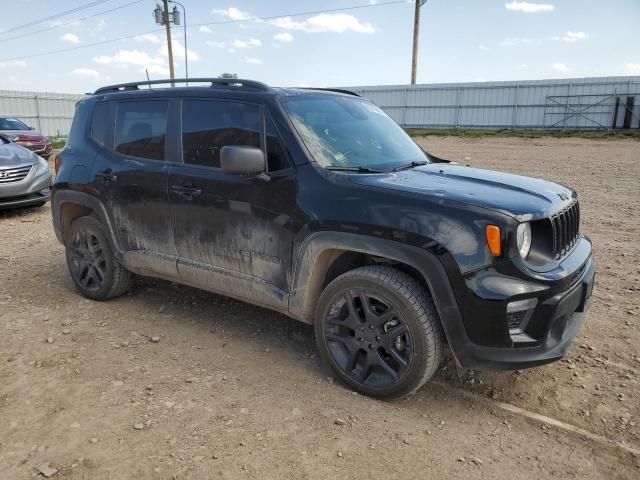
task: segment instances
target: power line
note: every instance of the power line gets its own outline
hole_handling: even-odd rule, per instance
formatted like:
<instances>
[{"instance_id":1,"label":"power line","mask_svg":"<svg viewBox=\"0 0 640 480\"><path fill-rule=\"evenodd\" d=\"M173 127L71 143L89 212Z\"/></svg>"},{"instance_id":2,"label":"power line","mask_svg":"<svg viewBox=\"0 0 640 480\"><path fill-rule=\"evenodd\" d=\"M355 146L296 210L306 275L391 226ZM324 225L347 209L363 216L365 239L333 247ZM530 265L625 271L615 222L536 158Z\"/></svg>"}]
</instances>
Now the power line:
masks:
<instances>
[{"instance_id":1,"label":"power line","mask_svg":"<svg viewBox=\"0 0 640 480\"><path fill-rule=\"evenodd\" d=\"M75 23L106 14L140 3L146 0L136 0L129 3L107 10L83 17L77 18L68 22L57 25L55 25L42 29L13 36L13 37L4 38L0 39L0 43L1 43L20 38L41 33L55 29L75 24Z\"/></svg>"},{"instance_id":2,"label":"power line","mask_svg":"<svg viewBox=\"0 0 640 480\"><path fill-rule=\"evenodd\" d=\"M112 0L97 0L86 4L82 5L69 10L64 11L44 18L20 25L12 27L3 31L2 34L5 34L17 30L35 25L64 16L107 2Z\"/></svg>"},{"instance_id":3,"label":"power line","mask_svg":"<svg viewBox=\"0 0 640 480\"><path fill-rule=\"evenodd\" d=\"M194 27L238 23L243 23L262 20L271 20L284 17L295 17L325 13L329 13L359 9L370 8L401 4L407 4L406 0L396 0L394 1L384 2L373 4L369 4L325 10L276 15L264 17L255 17L244 19L220 21L191 25ZM142 35L159 32L165 29L161 28L144 32L140 32L120 37L73 47L34 54L8 58L0 59L0 62L22 60L83 49L95 46L103 45L129 39Z\"/></svg>"},{"instance_id":4,"label":"power line","mask_svg":"<svg viewBox=\"0 0 640 480\"><path fill-rule=\"evenodd\" d=\"M238 20L231 20L210 22L206 23L194 24L190 25L193 27L207 26L250 22L257 21L272 20L285 17L294 17L327 13L331 13L345 11L377 7L401 4L406 4L407 0L398 0L392 1L371 4L357 5L355 6L330 9L291 14L283 14L264 17L255 17Z\"/></svg>"}]
</instances>

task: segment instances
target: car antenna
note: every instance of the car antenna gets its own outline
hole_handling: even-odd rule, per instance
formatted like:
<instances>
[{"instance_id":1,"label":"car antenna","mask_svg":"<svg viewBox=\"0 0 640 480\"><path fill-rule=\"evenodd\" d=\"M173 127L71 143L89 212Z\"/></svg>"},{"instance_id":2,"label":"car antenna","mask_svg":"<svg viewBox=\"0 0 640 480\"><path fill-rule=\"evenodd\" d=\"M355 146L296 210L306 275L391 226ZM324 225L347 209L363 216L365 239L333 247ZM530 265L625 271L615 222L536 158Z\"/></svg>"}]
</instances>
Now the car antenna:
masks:
<instances>
[{"instance_id":1,"label":"car antenna","mask_svg":"<svg viewBox=\"0 0 640 480\"><path fill-rule=\"evenodd\" d=\"M150 82L150 80L148 70L149 69L145 68L146 78L147 76L147 81ZM151 89L151 86L149 82L148 85L148 89Z\"/></svg>"}]
</instances>

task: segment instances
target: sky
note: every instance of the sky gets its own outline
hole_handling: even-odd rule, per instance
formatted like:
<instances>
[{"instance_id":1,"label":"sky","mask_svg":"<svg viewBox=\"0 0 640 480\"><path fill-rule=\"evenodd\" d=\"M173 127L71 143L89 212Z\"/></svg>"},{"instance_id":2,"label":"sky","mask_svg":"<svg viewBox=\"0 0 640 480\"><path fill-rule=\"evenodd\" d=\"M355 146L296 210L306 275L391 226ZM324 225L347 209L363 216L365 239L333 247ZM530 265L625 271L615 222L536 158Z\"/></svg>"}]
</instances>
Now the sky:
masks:
<instances>
[{"instance_id":1,"label":"sky","mask_svg":"<svg viewBox=\"0 0 640 480\"><path fill-rule=\"evenodd\" d=\"M414 3L404 0L181 0L187 11L187 38L190 76L215 77L226 71L277 86L359 86L409 83L410 75ZM430 0L422 7L417 83L517 80L622 75L640 75L640 0L529 0ZM145 79L147 70L152 79L169 78L165 28L155 23L152 13L157 3L153 0L4 0L0 28L0 89L84 93L104 85ZM184 77L184 31L182 25L172 27L176 77Z\"/></svg>"}]
</instances>

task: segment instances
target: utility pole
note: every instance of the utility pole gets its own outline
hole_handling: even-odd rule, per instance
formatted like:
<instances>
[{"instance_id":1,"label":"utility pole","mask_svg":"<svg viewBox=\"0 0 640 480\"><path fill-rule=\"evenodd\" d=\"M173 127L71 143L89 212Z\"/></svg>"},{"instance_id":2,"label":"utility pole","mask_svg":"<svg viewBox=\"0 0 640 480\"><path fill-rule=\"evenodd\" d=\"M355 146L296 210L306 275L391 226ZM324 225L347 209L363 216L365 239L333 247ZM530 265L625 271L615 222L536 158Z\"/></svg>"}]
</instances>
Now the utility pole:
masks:
<instances>
[{"instance_id":1,"label":"utility pole","mask_svg":"<svg viewBox=\"0 0 640 480\"><path fill-rule=\"evenodd\" d=\"M428 0L414 0L415 2L414 24L413 39L412 66L411 77L411 83L412 85L416 84L417 70L417 61L418 47L419 35L420 13L420 9Z\"/></svg>"},{"instance_id":2,"label":"utility pole","mask_svg":"<svg viewBox=\"0 0 640 480\"><path fill-rule=\"evenodd\" d=\"M173 21L174 15L169 12L168 0L163 0L163 7L157 6L153 13L155 18L156 23L165 26L167 39L168 57L171 84L173 88L175 86L174 77L175 79L174 70L173 55L170 23Z\"/></svg>"},{"instance_id":3,"label":"utility pole","mask_svg":"<svg viewBox=\"0 0 640 480\"><path fill-rule=\"evenodd\" d=\"M170 75L171 80L175 79L173 58L172 43L171 32L170 28L169 13L168 0L163 0L164 9L163 14L163 18L165 25L167 38L168 56ZM176 85L172 81L172 87Z\"/></svg>"},{"instance_id":4,"label":"utility pole","mask_svg":"<svg viewBox=\"0 0 640 480\"><path fill-rule=\"evenodd\" d=\"M188 59L187 36L187 25L186 10L184 6L180 2L173 0L169 0L170 3L173 3L181 7L183 12L182 19L184 27L184 45L185 67L185 77L188 81L189 76L188 69ZM179 13L174 5L173 16L173 20L175 25L180 25L180 18Z\"/></svg>"}]
</instances>

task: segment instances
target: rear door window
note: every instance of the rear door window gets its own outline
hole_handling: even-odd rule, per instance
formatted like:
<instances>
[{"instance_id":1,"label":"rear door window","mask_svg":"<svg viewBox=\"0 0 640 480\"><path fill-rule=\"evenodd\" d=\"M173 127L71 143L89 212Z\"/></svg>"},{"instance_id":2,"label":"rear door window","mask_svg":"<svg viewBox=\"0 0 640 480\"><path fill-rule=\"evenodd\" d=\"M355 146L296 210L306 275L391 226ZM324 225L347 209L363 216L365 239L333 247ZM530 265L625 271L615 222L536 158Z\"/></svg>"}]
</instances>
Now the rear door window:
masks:
<instances>
[{"instance_id":1,"label":"rear door window","mask_svg":"<svg viewBox=\"0 0 640 480\"><path fill-rule=\"evenodd\" d=\"M146 100L144 101L134 101L122 102L118 104L115 129L115 151L124 155L156 160L165 160L165 146L167 119L168 102L164 100Z\"/></svg>"},{"instance_id":2,"label":"rear door window","mask_svg":"<svg viewBox=\"0 0 640 480\"><path fill-rule=\"evenodd\" d=\"M261 147L262 115L260 107L256 105L237 102L198 100L184 100L182 108L182 137L183 159L186 164L201 165L220 169L220 151L223 146L248 146Z\"/></svg>"}]
</instances>

